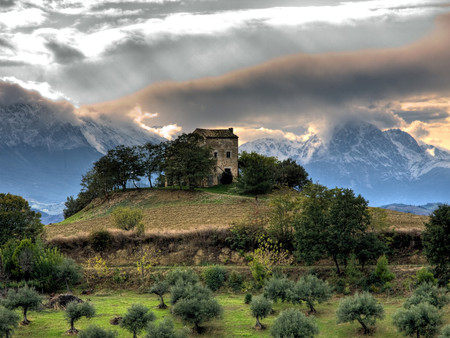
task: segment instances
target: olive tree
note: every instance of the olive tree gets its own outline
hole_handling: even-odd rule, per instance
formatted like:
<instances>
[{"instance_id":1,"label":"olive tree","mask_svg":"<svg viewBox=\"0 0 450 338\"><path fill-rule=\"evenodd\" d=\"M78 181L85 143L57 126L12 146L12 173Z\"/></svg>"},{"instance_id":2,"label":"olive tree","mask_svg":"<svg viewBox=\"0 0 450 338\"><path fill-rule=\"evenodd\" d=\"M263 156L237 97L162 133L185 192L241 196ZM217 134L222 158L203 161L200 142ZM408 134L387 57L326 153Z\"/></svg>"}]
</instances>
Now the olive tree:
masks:
<instances>
[{"instance_id":1,"label":"olive tree","mask_svg":"<svg viewBox=\"0 0 450 338\"><path fill-rule=\"evenodd\" d=\"M314 303L321 303L326 301L330 299L332 294L332 289L327 282L320 279L314 275L307 275L302 277L292 288L290 298L293 303L300 303L301 301L305 301L309 308L311 313L315 313L317 311L314 307Z\"/></svg>"},{"instance_id":2,"label":"olive tree","mask_svg":"<svg viewBox=\"0 0 450 338\"><path fill-rule=\"evenodd\" d=\"M411 306L426 302L440 309L446 305L449 301L449 297L448 297L444 288L439 288L431 283L422 283L416 288L411 296L406 301L404 305L405 308L410 308Z\"/></svg>"},{"instance_id":3,"label":"olive tree","mask_svg":"<svg viewBox=\"0 0 450 338\"><path fill-rule=\"evenodd\" d=\"M115 331L107 330L95 325L90 325L90 326L80 332L78 335L79 338L114 338L118 336L118 333Z\"/></svg>"},{"instance_id":4,"label":"olive tree","mask_svg":"<svg viewBox=\"0 0 450 338\"><path fill-rule=\"evenodd\" d=\"M265 281L264 288L264 295L269 299L275 302L279 299L283 302L288 300L289 296L294 285L294 283L285 276L281 277L273 276Z\"/></svg>"},{"instance_id":5,"label":"olive tree","mask_svg":"<svg viewBox=\"0 0 450 338\"><path fill-rule=\"evenodd\" d=\"M159 324L154 323L150 323L147 327L147 333L146 338L187 338L187 333L182 330L175 330L173 321L165 317Z\"/></svg>"},{"instance_id":6,"label":"olive tree","mask_svg":"<svg viewBox=\"0 0 450 338\"><path fill-rule=\"evenodd\" d=\"M376 299L372 295L367 292L361 294L357 293L355 295L342 299L339 304L336 314L338 323L353 322L354 320L358 321L364 330L364 334L369 334L369 325L374 325L377 319L382 319L384 316L384 310L381 304L377 304Z\"/></svg>"},{"instance_id":7,"label":"olive tree","mask_svg":"<svg viewBox=\"0 0 450 338\"><path fill-rule=\"evenodd\" d=\"M120 326L133 334L133 338L136 338L139 333L147 326L149 322L154 321L156 318L152 311L151 313L146 306L139 304L133 304L127 311L127 312L123 317L121 323L120 321Z\"/></svg>"},{"instance_id":8,"label":"olive tree","mask_svg":"<svg viewBox=\"0 0 450 338\"><path fill-rule=\"evenodd\" d=\"M414 335L418 338L421 336L432 337L438 332L438 328L442 321L440 312L436 307L426 302L424 303L420 303L416 305L412 305L408 308L404 309L399 309L393 316L393 322L397 329L405 335L410 336Z\"/></svg>"},{"instance_id":9,"label":"olive tree","mask_svg":"<svg viewBox=\"0 0 450 338\"><path fill-rule=\"evenodd\" d=\"M66 310L64 315L66 319L70 324L70 329L66 332L69 334L77 334L78 330L74 327L74 323L83 317L92 318L95 314L95 310L94 306L87 302L82 303L72 302L67 305Z\"/></svg>"},{"instance_id":10,"label":"olive tree","mask_svg":"<svg viewBox=\"0 0 450 338\"><path fill-rule=\"evenodd\" d=\"M314 317L307 317L297 309L292 308L281 312L280 316L276 318L271 329L271 333L272 337L279 338L283 338L287 337L292 338L308 338L313 336L319 333L318 327Z\"/></svg>"},{"instance_id":11,"label":"olive tree","mask_svg":"<svg viewBox=\"0 0 450 338\"><path fill-rule=\"evenodd\" d=\"M2 306L0 306L0 336L8 338L12 336L13 331L18 328L18 323L20 319L20 316L14 312Z\"/></svg>"},{"instance_id":12,"label":"olive tree","mask_svg":"<svg viewBox=\"0 0 450 338\"><path fill-rule=\"evenodd\" d=\"M253 316L254 317L256 318L256 322L255 327L258 329L264 329L264 326L260 323L260 319L262 319L266 317L271 313L272 309L272 302L266 298L265 299L264 295L258 295L260 296L253 297L253 298L250 304L250 308Z\"/></svg>"},{"instance_id":13,"label":"olive tree","mask_svg":"<svg viewBox=\"0 0 450 338\"><path fill-rule=\"evenodd\" d=\"M169 287L170 287L168 282L163 280L156 280L155 282L150 289L149 292L155 294L159 297L160 301L159 305L158 306L159 309L163 309L167 308L167 306L164 301L163 296L169 291Z\"/></svg>"},{"instance_id":14,"label":"olive tree","mask_svg":"<svg viewBox=\"0 0 450 338\"><path fill-rule=\"evenodd\" d=\"M23 318L22 324L25 325L29 324L30 322L27 317L28 310L37 310L41 306L42 298L34 289L27 286L19 289L17 292L13 290L9 290L6 300L4 302L5 307L11 310L18 308L22 308Z\"/></svg>"}]
</instances>

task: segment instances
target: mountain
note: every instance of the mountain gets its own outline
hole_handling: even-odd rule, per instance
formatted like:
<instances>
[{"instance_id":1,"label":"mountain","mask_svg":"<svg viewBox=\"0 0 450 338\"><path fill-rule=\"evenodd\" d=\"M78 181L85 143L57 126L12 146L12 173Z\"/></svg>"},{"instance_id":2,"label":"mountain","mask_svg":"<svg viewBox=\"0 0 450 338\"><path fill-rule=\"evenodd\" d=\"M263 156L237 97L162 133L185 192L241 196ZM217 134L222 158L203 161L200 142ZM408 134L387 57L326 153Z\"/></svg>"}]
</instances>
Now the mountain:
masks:
<instances>
[{"instance_id":1,"label":"mountain","mask_svg":"<svg viewBox=\"0 0 450 338\"><path fill-rule=\"evenodd\" d=\"M420 206L394 203L395 204L384 205L380 207L382 208L401 212L414 214L419 215L428 216L441 205L443 204L439 203L429 203L425 205L418 205Z\"/></svg>"},{"instance_id":2,"label":"mountain","mask_svg":"<svg viewBox=\"0 0 450 338\"><path fill-rule=\"evenodd\" d=\"M330 187L348 187L361 194L374 206L393 203L416 204L425 204L429 202L448 202L450 198L450 153L430 145L420 145L411 135L398 129L382 131L372 124L359 122L352 122L339 127L335 128L327 142L314 135L305 142L265 138L246 143L238 150L250 152L254 151L269 156L275 156L281 160L289 157L305 167L313 180Z\"/></svg>"},{"instance_id":3,"label":"mountain","mask_svg":"<svg viewBox=\"0 0 450 338\"><path fill-rule=\"evenodd\" d=\"M128 146L142 144L147 142L158 143L164 139L148 132L132 124L121 124L104 117L99 117L95 119L66 113L44 102L14 102L16 103L0 104L0 165L0 192L8 192L22 196L36 204L36 209L51 216L62 213L62 202L70 195L75 195L79 192L81 176L91 167L93 162L102 156L108 150L120 144ZM59 213L46 212L46 207L58 204Z\"/></svg>"}]
</instances>

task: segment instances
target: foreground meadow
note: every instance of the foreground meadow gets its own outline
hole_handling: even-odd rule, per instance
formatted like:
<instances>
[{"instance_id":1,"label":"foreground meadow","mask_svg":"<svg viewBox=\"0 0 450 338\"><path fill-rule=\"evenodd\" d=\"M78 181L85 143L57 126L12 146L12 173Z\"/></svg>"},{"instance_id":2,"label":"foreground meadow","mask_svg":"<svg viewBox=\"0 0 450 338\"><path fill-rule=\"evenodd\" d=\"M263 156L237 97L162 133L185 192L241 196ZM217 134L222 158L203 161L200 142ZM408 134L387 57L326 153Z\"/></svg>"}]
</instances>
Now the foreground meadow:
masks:
<instances>
[{"instance_id":1,"label":"foreground meadow","mask_svg":"<svg viewBox=\"0 0 450 338\"><path fill-rule=\"evenodd\" d=\"M224 313L221 319L216 319L204 324L205 331L202 335L190 333L191 337L270 337L270 329L273 322L282 310L293 306L288 303L274 303L274 314L262 320L263 324L267 326L267 330L259 331L254 329L255 320L250 313L249 305L244 304L244 294L220 293L215 296L224 309ZM77 329L82 330L88 326L94 324L110 330L116 330L120 337L130 337L131 334L118 326L111 325L110 320L117 316L122 316L132 304L139 303L149 307L160 321L164 317L173 318L170 312L170 308L162 310L156 308L159 302L156 296L148 294L143 294L127 291L120 294L116 291L110 293L105 292L83 297L84 301L89 299L96 309L96 316L90 320L83 318L74 324ZM69 329L69 325L64 318L64 311L59 311L46 309L40 312L31 312L29 318L32 322L27 326L22 326L15 332L14 336L21 337L57 337L66 336L65 331ZM318 305L316 318L319 326L320 333L317 337L364 337L358 323L352 323L336 324L335 314L340 298L334 297L329 302ZM379 296L378 300L383 306L385 310L385 318L378 323L369 337L401 337L392 324L392 315L405 301L405 297L391 297ZM450 305L444 308L444 324L450 323ZM185 327L178 319L174 318L176 328ZM306 313L307 309L305 305L296 305L302 312ZM166 295L167 302L171 296Z\"/></svg>"}]
</instances>

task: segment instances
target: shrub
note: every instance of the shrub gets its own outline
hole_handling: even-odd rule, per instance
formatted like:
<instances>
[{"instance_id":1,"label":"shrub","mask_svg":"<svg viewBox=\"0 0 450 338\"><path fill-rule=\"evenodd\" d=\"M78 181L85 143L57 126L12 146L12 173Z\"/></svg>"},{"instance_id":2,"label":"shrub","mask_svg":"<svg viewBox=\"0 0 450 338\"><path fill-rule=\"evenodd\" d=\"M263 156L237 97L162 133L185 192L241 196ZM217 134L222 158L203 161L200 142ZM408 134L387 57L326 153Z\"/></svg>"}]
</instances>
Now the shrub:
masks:
<instances>
[{"instance_id":1,"label":"shrub","mask_svg":"<svg viewBox=\"0 0 450 338\"><path fill-rule=\"evenodd\" d=\"M319 330L314 317L307 317L297 309L288 309L281 312L280 316L275 320L272 327L271 332L272 337L281 338L295 338L312 337L320 332Z\"/></svg>"},{"instance_id":2,"label":"shrub","mask_svg":"<svg viewBox=\"0 0 450 338\"><path fill-rule=\"evenodd\" d=\"M354 320L358 321L364 330L364 334L368 334L369 330L368 326L375 324L376 319L382 319L384 316L384 310L381 304L378 304L375 298L367 292L361 294L357 293L353 296L344 298L340 302L336 313L337 317L337 323L353 322Z\"/></svg>"},{"instance_id":3,"label":"shrub","mask_svg":"<svg viewBox=\"0 0 450 338\"><path fill-rule=\"evenodd\" d=\"M410 306L408 309L399 309L393 316L393 324L397 327L398 331L403 333L408 336L416 335L418 338L421 335L426 337L433 336L437 333L438 327L441 323L441 316L438 309L429 303L421 303L419 304Z\"/></svg>"},{"instance_id":4,"label":"shrub","mask_svg":"<svg viewBox=\"0 0 450 338\"><path fill-rule=\"evenodd\" d=\"M174 305L180 300L182 299L191 297L193 294L197 294L201 298L211 298L211 292L208 288L203 286L199 283L193 284L189 284L185 285L179 280L176 285L171 288L171 304Z\"/></svg>"},{"instance_id":5,"label":"shrub","mask_svg":"<svg viewBox=\"0 0 450 338\"><path fill-rule=\"evenodd\" d=\"M182 269L178 268L174 270L172 270L167 274L166 279L167 283L171 286L172 286L176 285L180 280L183 285L184 285L197 283L199 280L198 275L191 269Z\"/></svg>"},{"instance_id":6,"label":"shrub","mask_svg":"<svg viewBox=\"0 0 450 338\"><path fill-rule=\"evenodd\" d=\"M260 296L253 297L253 298L250 304L250 308L253 316L254 317L256 318L256 322L255 327L259 329L263 329L264 328L259 319L262 319L266 317L271 313L272 309L272 302L266 298L262 295L258 295Z\"/></svg>"},{"instance_id":7,"label":"shrub","mask_svg":"<svg viewBox=\"0 0 450 338\"><path fill-rule=\"evenodd\" d=\"M382 255L377 261L376 267L374 272L375 274L379 279L383 287L385 287L387 283L388 283L394 279L395 279L395 274L390 271L388 267L388 261L385 255Z\"/></svg>"},{"instance_id":8,"label":"shrub","mask_svg":"<svg viewBox=\"0 0 450 338\"><path fill-rule=\"evenodd\" d=\"M267 216L261 214L258 210L250 217L233 224L230 230L230 236L225 239L231 249L236 251L243 250L256 249L258 245L258 240L264 233L264 229L268 222Z\"/></svg>"},{"instance_id":9,"label":"shrub","mask_svg":"<svg viewBox=\"0 0 450 338\"><path fill-rule=\"evenodd\" d=\"M223 266L213 265L213 266L206 268L202 273L205 284L213 291L217 291L218 290L224 285L226 277L226 270Z\"/></svg>"},{"instance_id":10,"label":"shrub","mask_svg":"<svg viewBox=\"0 0 450 338\"><path fill-rule=\"evenodd\" d=\"M89 242L93 250L97 252L100 252L108 250L111 246L113 241L113 238L109 231L105 230L100 230L98 231L92 232L89 237Z\"/></svg>"},{"instance_id":11,"label":"shrub","mask_svg":"<svg viewBox=\"0 0 450 338\"><path fill-rule=\"evenodd\" d=\"M239 273L235 271L232 271L230 274L229 278L228 276L228 284L231 289L235 292L241 291L242 289L244 279L242 275Z\"/></svg>"},{"instance_id":12,"label":"shrub","mask_svg":"<svg viewBox=\"0 0 450 338\"><path fill-rule=\"evenodd\" d=\"M328 284L328 282L324 281L313 275L308 275L301 277L299 281L295 284L291 290L290 298L293 303L299 303L304 300L310 309L310 313L314 313L317 311L314 307L315 302L321 303L326 301L330 299L332 294L332 288Z\"/></svg>"},{"instance_id":13,"label":"shrub","mask_svg":"<svg viewBox=\"0 0 450 338\"><path fill-rule=\"evenodd\" d=\"M147 327L147 333L146 338L184 338L188 336L183 330L175 331L173 321L165 317L157 326L155 323L150 323Z\"/></svg>"},{"instance_id":14,"label":"shrub","mask_svg":"<svg viewBox=\"0 0 450 338\"><path fill-rule=\"evenodd\" d=\"M115 331L107 330L95 325L90 325L90 326L80 332L78 335L79 338L114 338L118 336L118 333Z\"/></svg>"},{"instance_id":15,"label":"shrub","mask_svg":"<svg viewBox=\"0 0 450 338\"><path fill-rule=\"evenodd\" d=\"M423 283L418 286L414 291L411 297L407 299L404 305L405 308L409 308L413 305L417 305L420 303L428 302L430 304L438 308L439 309L446 305L449 302L449 298L446 294L446 290L442 288L438 288L438 287L430 283Z\"/></svg>"},{"instance_id":16,"label":"shrub","mask_svg":"<svg viewBox=\"0 0 450 338\"><path fill-rule=\"evenodd\" d=\"M265 281L264 290L264 295L269 299L275 302L279 299L283 302L288 300L289 296L294 285L294 283L285 276L279 277L273 276Z\"/></svg>"},{"instance_id":17,"label":"shrub","mask_svg":"<svg viewBox=\"0 0 450 338\"><path fill-rule=\"evenodd\" d=\"M142 211L139 209L135 209L127 207L118 207L113 210L112 215L113 221L117 228L128 231L134 229L142 221L143 217Z\"/></svg>"},{"instance_id":18,"label":"shrub","mask_svg":"<svg viewBox=\"0 0 450 338\"><path fill-rule=\"evenodd\" d=\"M154 321L156 317L146 306L139 304L133 304L128 310L126 314L123 317L121 323L120 321L120 326L133 334L133 338L136 338L139 333L147 326L149 322Z\"/></svg>"},{"instance_id":19,"label":"shrub","mask_svg":"<svg viewBox=\"0 0 450 338\"><path fill-rule=\"evenodd\" d=\"M426 268L421 268L423 269L418 270L416 274L416 285L419 285L423 283L430 283L434 285L438 284L437 283L437 279L435 279L433 273Z\"/></svg>"},{"instance_id":20,"label":"shrub","mask_svg":"<svg viewBox=\"0 0 450 338\"><path fill-rule=\"evenodd\" d=\"M450 324L448 325L446 325L441 331L440 336L439 334L438 338L450 338Z\"/></svg>"},{"instance_id":21,"label":"shrub","mask_svg":"<svg viewBox=\"0 0 450 338\"><path fill-rule=\"evenodd\" d=\"M18 323L20 319L20 316L14 312L10 310L9 310L2 306L0 306L0 336L5 337L7 338L11 336L14 330L18 328Z\"/></svg>"},{"instance_id":22,"label":"shrub","mask_svg":"<svg viewBox=\"0 0 450 338\"><path fill-rule=\"evenodd\" d=\"M36 310L40 308L42 300L42 297L33 289L26 286L17 291L9 290L7 297L4 303L6 308L12 310L18 308L22 308L23 318L22 324L26 325L31 322L27 319L27 310Z\"/></svg>"},{"instance_id":23,"label":"shrub","mask_svg":"<svg viewBox=\"0 0 450 338\"><path fill-rule=\"evenodd\" d=\"M70 323L71 327L67 332L69 334L75 334L79 331L74 327L74 323L83 317L92 318L95 314L95 308L91 304L87 302L83 303L72 302L67 305L66 310L64 315L67 321Z\"/></svg>"}]
</instances>

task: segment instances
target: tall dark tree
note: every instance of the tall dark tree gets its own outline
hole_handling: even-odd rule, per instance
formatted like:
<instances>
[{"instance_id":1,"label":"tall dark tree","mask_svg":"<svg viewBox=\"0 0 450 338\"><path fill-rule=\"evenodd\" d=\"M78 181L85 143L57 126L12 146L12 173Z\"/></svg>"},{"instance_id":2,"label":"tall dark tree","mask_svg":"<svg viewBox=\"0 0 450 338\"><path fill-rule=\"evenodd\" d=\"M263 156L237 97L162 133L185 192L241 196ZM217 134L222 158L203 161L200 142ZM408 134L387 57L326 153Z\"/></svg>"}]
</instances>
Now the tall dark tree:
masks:
<instances>
[{"instance_id":1,"label":"tall dark tree","mask_svg":"<svg viewBox=\"0 0 450 338\"><path fill-rule=\"evenodd\" d=\"M286 186L300 190L309 182L308 178L308 174L304 168L300 165L290 158L277 163L275 171L275 183L284 186Z\"/></svg>"},{"instance_id":2,"label":"tall dark tree","mask_svg":"<svg viewBox=\"0 0 450 338\"><path fill-rule=\"evenodd\" d=\"M239 177L237 181L237 185L240 191L245 194L251 194L256 195L269 193L273 189L276 164L277 160L273 157L269 157L252 152L252 153L243 152L239 158Z\"/></svg>"},{"instance_id":3,"label":"tall dark tree","mask_svg":"<svg viewBox=\"0 0 450 338\"><path fill-rule=\"evenodd\" d=\"M32 211L27 201L23 198L16 195L0 193L0 245L5 244L10 238L19 239L30 238L35 239L43 232L43 225L40 219L41 216L39 212Z\"/></svg>"},{"instance_id":4,"label":"tall dark tree","mask_svg":"<svg viewBox=\"0 0 450 338\"><path fill-rule=\"evenodd\" d=\"M164 162L164 152L166 143L162 142L163 143L157 144L147 143L139 148L140 157L143 164L143 169L146 176L149 182L150 187L152 187L152 175L159 172L160 174L163 170Z\"/></svg>"}]
</instances>

